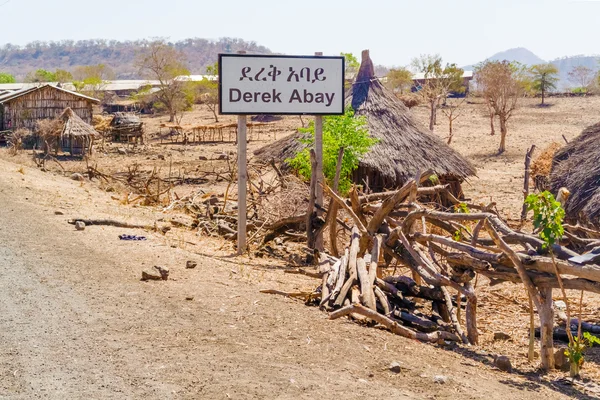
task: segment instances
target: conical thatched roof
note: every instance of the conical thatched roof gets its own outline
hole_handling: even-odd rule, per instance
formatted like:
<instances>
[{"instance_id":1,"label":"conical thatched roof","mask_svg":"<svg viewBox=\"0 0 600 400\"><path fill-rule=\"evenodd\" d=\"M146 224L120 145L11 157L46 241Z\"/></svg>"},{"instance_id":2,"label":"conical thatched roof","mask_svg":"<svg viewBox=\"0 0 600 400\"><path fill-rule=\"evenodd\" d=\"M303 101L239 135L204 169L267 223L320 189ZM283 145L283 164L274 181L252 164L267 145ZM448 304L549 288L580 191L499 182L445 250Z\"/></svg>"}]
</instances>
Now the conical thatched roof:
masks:
<instances>
[{"instance_id":1,"label":"conical thatched roof","mask_svg":"<svg viewBox=\"0 0 600 400\"><path fill-rule=\"evenodd\" d=\"M556 194L563 187L567 188L571 194L564 205L567 217L573 220L577 220L600 228L600 122L587 128L577 137L557 152L553 159L552 171L550 177L550 190Z\"/></svg>"},{"instance_id":2,"label":"conical thatched roof","mask_svg":"<svg viewBox=\"0 0 600 400\"><path fill-rule=\"evenodd\" d=\"M375 76L372 62L366 49L362 55L362 63L355 82L346 99L346 105L351 105L357 116L366 116L369 134L379 140L361 160L354 178L357 182L369 181L371 188L378 189L389 188L402 185L405 181L413 177L420 171L433 170L439 177L460 182L476 173L475 168L464 158L435 135L418 126L406 106L381 84ZM260 159L267 160L273 159L281 161L294 156L303 145L296 140L302 134L296 134L283 139L255 152Z\"/></svg>"},{"instance_id":3,"label":"conical thatched roof","mask_svg":"<svg viewBox=\"0 0 600 400\"><path fill-rule=\"evenodd\" d=\"M63 112L58 118L60 120L64 123L61 136L75 136L77 137L92 136L94 137L99 136L98 132L90 125L85 122L70 108L66 108Z\"/></svg>"}]
</instances>

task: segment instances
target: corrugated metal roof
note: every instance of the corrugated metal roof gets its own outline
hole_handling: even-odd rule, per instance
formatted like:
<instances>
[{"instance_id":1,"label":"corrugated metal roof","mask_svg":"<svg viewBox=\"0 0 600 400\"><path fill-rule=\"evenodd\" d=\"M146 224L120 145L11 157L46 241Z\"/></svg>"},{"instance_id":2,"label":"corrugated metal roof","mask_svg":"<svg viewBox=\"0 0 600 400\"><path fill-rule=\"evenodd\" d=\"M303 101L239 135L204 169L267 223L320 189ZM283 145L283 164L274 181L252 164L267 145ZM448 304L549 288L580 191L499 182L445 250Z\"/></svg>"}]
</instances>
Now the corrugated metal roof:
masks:
<instances>
[{"instance_id":1,"label":"corrugated metal roof","mask_svg":"<svg viewBox=\"0 0 600 400\"><path fill-rule=\"evenodd\" d=\"M35 91L49 86L53 88L73 95L79 97L84 98L91 101L95 103L100 103L100 100L75 92L59 87L49 84L44 84L40 86L27 87L8 93L4 95L0 96L0 104L1 104Z\"/></svg>"},{"instance_id":2,"label":"corrugated metal roof","mask_svg":"<svg viewBox=\"0 0 600 400\"><path fill-rule=\"evenodd\" d=\"M412 78L414 80L422 80L426 79L424 73L413 73ZM464 71L462 77L465 78L473 78L473 71Z\"/></svg>"}]
</instances>

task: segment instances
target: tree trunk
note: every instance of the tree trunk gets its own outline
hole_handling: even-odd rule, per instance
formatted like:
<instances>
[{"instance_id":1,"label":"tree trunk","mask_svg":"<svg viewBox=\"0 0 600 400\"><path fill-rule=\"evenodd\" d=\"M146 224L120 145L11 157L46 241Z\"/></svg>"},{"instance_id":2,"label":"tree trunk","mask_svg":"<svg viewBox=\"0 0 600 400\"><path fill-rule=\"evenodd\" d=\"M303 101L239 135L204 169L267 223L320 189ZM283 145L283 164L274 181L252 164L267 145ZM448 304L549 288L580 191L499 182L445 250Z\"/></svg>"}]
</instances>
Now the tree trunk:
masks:
<instances>
[{"instance_id":1,"label":"tree trunk","mask_svg":"<svg viewBox=\"0 0 600 400\"><path fill-rule=\"evenodd\" d=\"M432 100L430 103L430 118L429 127L430 131L434 131L435 118L435 114L436 104L435 100Z\"/></svg>"},{"instance_id":2,"label":"tree trunk","mask_svg":"<svg viewBox=\"0 0 600 400\"><path fill-rule=\"evenodd\" d=\"M552 288L540 288L539 291L543 301L541 307L538 311L540 319L540 339L541 349L540 353L542 366L544 370L548 371L554 368L553 328L553 323L554 317L552 297Z\"/></svg>"},{"instance_id":3,"label":"tree trunk","mask_svg":"<svg viewBox=\"0 0 600 400\"><path fill-rule=\"evenodd\" d=\"M470 294L467 298L467 303L465 316L466 318L466 323L467 333L469 341L472 345L478 345L478 334L476 318L477 304L477 299L475 294L475 290L470 282L465 282L464 286L469 292ZM460 304L458 304L458 309L460 309ZM460 292L459 297L460 299Z\"/></svg>"},{"instance_id":4,"label":"tree trunk","mask_svg":"<svg viewBox=\"0 0 600 400\"><path fill-rule=\"evenodd\" d=\"M541 91L541 105L544 105L545 93L545 89L543 85L542 84Z\"/></svg>"},{"instance_id":5,"label":"tree trunk","mask_svg":"<svg viewBox=\"0 0 600 400\"><path fill-rule=\"evenodd\" d=\"M494 115L493 111L490 111L490 123L491 131L490 135L495 135L494 119Z\"/></svg>"},{"instance_id":6,"label":"tree trunk","mask_svg":"<svg viewBox=\"0 0 600 400\"><path fill-rule=\"evenodd\" d=\"M501 116L499 116L500 123L501 139L499 149L499 154L502 153L506 150L506 146L505 146L507 130L506 122L507 122L505 117Z\"/></svg>"}]
</instances>

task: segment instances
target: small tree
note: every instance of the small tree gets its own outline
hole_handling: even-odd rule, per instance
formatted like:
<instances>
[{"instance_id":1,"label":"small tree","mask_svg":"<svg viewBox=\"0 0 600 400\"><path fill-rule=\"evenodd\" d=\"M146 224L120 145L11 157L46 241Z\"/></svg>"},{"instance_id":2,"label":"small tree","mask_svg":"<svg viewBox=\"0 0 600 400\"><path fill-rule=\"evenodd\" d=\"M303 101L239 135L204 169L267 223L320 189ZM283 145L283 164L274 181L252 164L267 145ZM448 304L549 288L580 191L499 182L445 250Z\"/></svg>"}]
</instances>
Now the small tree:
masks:
<instances>
[{"instance_id":1,"label":"small tree","mask_svg":"<svg viewBox=\"0 0 600 400\"><path fill-rule=\"evenodd\" d=\"M323 117L323 173L329 184L332 184L335 174L339 149L344 148L339 185L339 193L345 193L351 188L351 174L358 166L360 158L378 141L368 135L366 117L354 117L354 112L351 108L347 108L344 115ZM286 160L292 168L307 180L311 177L310 149L314 143L314 121L311 121L308 127L299 131L312 134L306 139L301 139L301 143L308 145L293 158Z\"/></svg>"},{"instance_id":2,"label":"small tree","mask_svg":"<svg viewBox=\"0 0 600 400\"><path fill-rule=\"evenodd\" d=\"M200 94L202 103L206 104L207 108L212 112L216 122L218 122L218 106L219 102L218 91L218 80L212 80L208 78L204 78L201 83L199 87L202 91ZM218 63L211 65L206 68L206 74L213 76L218 76L218 70L219 72Z\"/></svg>"},{"instance_id":3,"label":"small tree","mask_svg":"<svg viewBox=\"0 0 600 400\"><path fill-rule=\"evenodd\" d=\"M412 73L407 69L403 67L395 68L390 70L386 76L387 80L385 85L392 91L401 95L406 91L410 90L413 84Z\"/></svg>"},{"instance_id":4,"label":"small tree","mask_svg":"<svg viewBox=\"0 0 600 400\"><path fill-rule=\"evenodd\" d=\"M60 69L57 69L54 73L54 74L56 81L62 84L73 81L73 75L68 71Z\"/></svg>"},{"instance_id":5,"label":"small tree","mask_svg":"<svg viewBox=\"0 0 600 400\"><path fill-rule=\"evenodd\" d=\"M423 78L417 93L429 106L430 110L430 118L429 129L433 132L436 121L436 115L437 109L441 100L446 98L450 92L464 92L463 80L462 76L464 71L455 64L447 64L444 68L442 58L438 55L421 55L420 57L413 59L412 64L415 70L423 74Z\"/></svg>"},{"instance_id":6,"label":"small tree","mask_svg":"<svg viewBox=\"0 0 600 400\"><path fill-rule=\"evenodd\" d=\"M466 102L467 98L466 96L456 100L450 100L449 98L447 102L441 109L443 113L447 118L449 123L449 135L448 139L447 144L450 145L454 134L453 129L453 122L462 115L462 113L464 110L463 106Z\"/></svg>"},{"instance_id":7,"label":"small tree","mask_svg":"<svg viewBox=\"0 0 600 400\"><path fill-rule=\"evenodd\" d=\"M558 68L552 64L538 64L531 67L532 83L532 89L538 93L541 93L541 105L544 105L545 95L547 92L556 89L556 85L559 80L558 74L559 72Z\"/></svg>"},{"instance_id":8,"label":"small tree","mask_svg":"<svg viewBox=\"0 0 600 400\"><path fill-rule=\"evenodd\" d=\"M43 69L39 69L34 72L31 72L26 75L25 81L32 83L38 83L55 82L56 78L55 74L49 71Z\"/></svg>"},{"instance_id":9,"label":"small tree","mask_svg":"<svg viewBox=\"0 0 600 400\"><path fill-rule=\"evenodd\" d=\"M107 81L114 78L114 72L110 67L104 64L99 64L97 65L79 66L75 68L72 78L74 79L72 82L76 91L81 92L104 101L106 92L102 90L106 86ZM68 78L68 72L57 70L57 78L63 79Z\"/></svg>"},{"instance_id":10,"label":"small tree","mask_svg":"<svg viewBox=\"0 0 600 400\"><path fill-rule=\"evenodd\" d=\"M518 102L525 94L523 69L506 61L487 61L477 67L475 71L475 78L477 82L479 90L486 101L490 110L490 116L498 116L500 124L501 137L499 149L499 153L503 153L506 149L507 123L518 106Z\"/></svg>"},{"instance_id":11,"label":"small tree","mask_svg":"<svg viewBox=\"0 0 600 400\"><path fill-rule=\"evenodd\" d=\"M339 54L345 58L345 71L346 75L355 76L358 71L360 67L360 64L357 58L351 53L343 53L343 52Z\"/></svg>"},{"instance_id":12,"label":"small tree","mask_svg":"<svg viewBox=\"0 0 600 400\"><path fill-rule=\"evenodd\" d=\"M593 79L594 74L592 69L585 66L577 66L572 68L572 69L568 74L569 80L577 85L581 90L585 94L586 90L591 83Z\"/></svg>"},{"instance_id":13,"label":"small tree","mask_svg":"<svg viewBox=\"0 0 600 400\"><path fill-rule=\"evenodd\" d=\"M190 75L186 65L186 58L184 54L162 40L158 40L148 44L138 55L136 59L136 64L139 69L141 74L149 79L158 80L160 91L157 96L167 109L169 114L169 122L174 122L177 114L182 112L189 107L188 100L189 96L188 91L189 86L185 80L176 78L180 76Z\"/></svg>"},{"instance_id":14,"label":"small tree","mask_svg":"<svg viewBox=\"0 0 600 400\"><path fill-rule=\"evenodd\" d=\"M16 81L13 75L6 73L4 73L0 72L0 83L15 83Z\"/></svg>"}]
</instances>

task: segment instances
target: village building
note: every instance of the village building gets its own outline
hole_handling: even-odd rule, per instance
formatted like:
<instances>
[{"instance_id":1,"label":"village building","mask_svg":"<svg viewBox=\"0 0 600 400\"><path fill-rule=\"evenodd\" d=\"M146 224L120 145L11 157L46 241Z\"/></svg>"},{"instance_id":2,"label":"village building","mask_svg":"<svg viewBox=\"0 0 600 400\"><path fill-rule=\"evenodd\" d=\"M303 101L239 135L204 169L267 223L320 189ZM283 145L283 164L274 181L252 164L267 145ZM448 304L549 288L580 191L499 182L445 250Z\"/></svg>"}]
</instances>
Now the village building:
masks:
<instances>
[{"instance_id":1,"label":"village building","mask_svg":"<svg viewBox=\"0 0 600 400\"><path fill-rule=\"evenodd\" d=\"M46 119L53 119L62 114L65 109L69 108L86 123L91 124L94 104L100 104L99 100L55 86L45 84L40 86L31 87L0 95L0 131L6 131L25 128L35 132L38 121Z\"/></svg>"}]
</instances>

